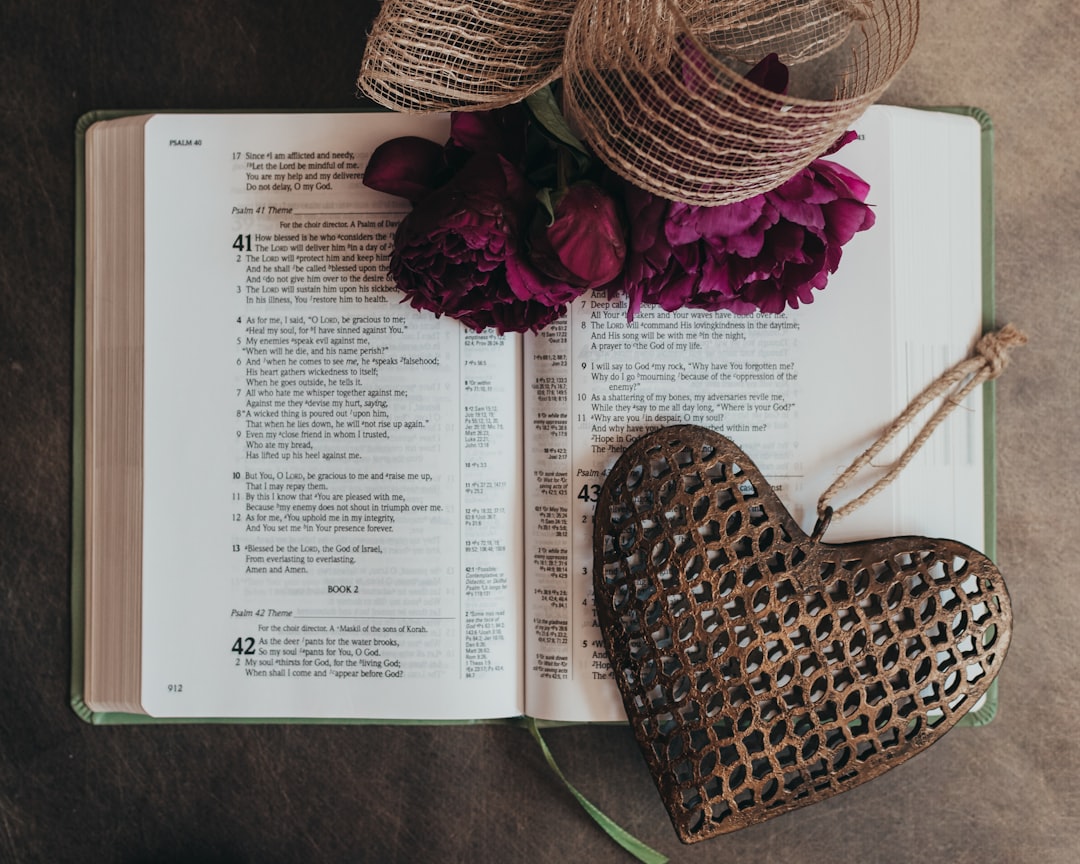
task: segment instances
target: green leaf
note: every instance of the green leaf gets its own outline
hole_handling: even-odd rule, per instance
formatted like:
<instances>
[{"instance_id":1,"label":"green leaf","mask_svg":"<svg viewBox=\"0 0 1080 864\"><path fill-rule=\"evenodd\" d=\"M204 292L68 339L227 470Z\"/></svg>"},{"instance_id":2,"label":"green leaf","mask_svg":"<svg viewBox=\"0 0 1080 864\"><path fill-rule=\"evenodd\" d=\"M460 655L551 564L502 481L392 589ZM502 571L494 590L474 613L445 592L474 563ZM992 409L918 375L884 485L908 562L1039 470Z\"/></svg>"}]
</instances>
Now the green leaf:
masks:
<instances>
[{"instance_id":1,"label":"green leaf","mask_svg":"<svg viewBox=\"0 0 1080 864\"><path fill-rule=\"evenodd\" d=\"M549 226L553 224L555 220L555 205L552 199L552 189L544 187L537 192L535 197L547 214L547 225Z\"/></svg>"},{"instance_id":2,"label":"green leaf","mask_svg":"<svg viewBox=\"0 0 1080 864\"><path fill-rule=\"evenodd\" d=\"M525 100L535 119L549 135L573 151L579 172L584 172L588 167L590 158L585 146L572 132L556 102L554 95L549 85L529 95Z\"/></svg>"},{"instance_id":3,"label":"green leaf","mask_svg":"<svg viewBox=\"0 0 1080 864\"><path fill-rule=\"evenodd\" d=\"M547 764L591 818L620 846L644 864L668 864L668 858L632 835L603 813L569 782L557 764L540 732L535 719L528 718L527 723L530 733L540 747Z\"/></svg>"}]
</instances>

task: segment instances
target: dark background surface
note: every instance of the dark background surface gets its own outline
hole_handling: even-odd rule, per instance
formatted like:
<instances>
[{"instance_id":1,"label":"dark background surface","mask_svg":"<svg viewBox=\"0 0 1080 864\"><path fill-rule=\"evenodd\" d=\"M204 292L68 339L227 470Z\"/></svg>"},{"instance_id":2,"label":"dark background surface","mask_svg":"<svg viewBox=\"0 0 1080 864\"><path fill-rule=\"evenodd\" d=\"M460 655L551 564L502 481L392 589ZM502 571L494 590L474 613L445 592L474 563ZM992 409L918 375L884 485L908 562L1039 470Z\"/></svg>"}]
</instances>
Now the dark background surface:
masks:
<instances>
[{"instance_id":1,"label":"dark background surface","mask_svg":"<svg viewBox=\"0 0 1080 864\"><path fill-rule=\"evenodd\" d=\"M90 727L68 708L74 229L74 125L88 109L354 107L354 80L375 3L265 4L242 0L206 2L0 2L0 861L613 861L631 860L595 827L549 770L526 731L507 727L218 726ZM678 844L627 728L555 729L546 736L571 781L624 826L677 861L778 862L1075 862L1080 857L1076 663L1080 578L1075 539L1080 510L1077 448L1080 194L1075 50L1080 41L1080 12L1053 1L962 3L926 0L917 50L884 101L914 105L969 104L988 109L996 127L998 321L1014 321L1032 336L999 384L999 561L1013 595L1018 628L1001 679L1001 710L989 728L955 730L928 752L858 790L738 833L689 848Z\"/></svg>"}]
</instances>

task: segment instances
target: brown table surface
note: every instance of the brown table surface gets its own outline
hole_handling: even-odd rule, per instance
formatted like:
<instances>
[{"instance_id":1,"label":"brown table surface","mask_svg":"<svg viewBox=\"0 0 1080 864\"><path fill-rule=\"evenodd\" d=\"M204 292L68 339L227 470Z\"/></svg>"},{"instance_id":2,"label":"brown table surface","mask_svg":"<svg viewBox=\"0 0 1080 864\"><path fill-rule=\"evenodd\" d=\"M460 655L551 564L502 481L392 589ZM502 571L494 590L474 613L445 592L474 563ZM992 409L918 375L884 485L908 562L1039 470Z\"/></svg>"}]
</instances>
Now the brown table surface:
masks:
<instances>
[{"instance_id":1,"label":"brown table surface","mask_svg":"<svg viewBox=\"0 0 1080 864\"><path fill-rule=\"evenodd\" d=\"M173 3L1 1L0 8L0 661L0 861L398 861L627 861L631 859L595 827L546 766L526 731L505 727L367 727L239 726L90 727L68 709L74 227L73 125L84 111L103 108L307 108L355 106L354 79L375 2L267 4L243 0ZM1013 595L1018 627L1003 673L999 716L988 728L955 730L928 752L858 790L741 832L687 848L677 842L628 730L623 727L559 729L546 736L567 774L591 799L630 830L677 861L778 862L1074 862L1080 859L1080 795L1075 644L1080 622L1080 566L1069 537L1080 521L1077 328L1080 321L1080 117L1076 105L1080 16L1071 3L925 0L918 48L884 101L914 105L969 104L989 110L995 124L998 314L1032 336L999 384L999 561Z\"/></svg>"}]
</instances>

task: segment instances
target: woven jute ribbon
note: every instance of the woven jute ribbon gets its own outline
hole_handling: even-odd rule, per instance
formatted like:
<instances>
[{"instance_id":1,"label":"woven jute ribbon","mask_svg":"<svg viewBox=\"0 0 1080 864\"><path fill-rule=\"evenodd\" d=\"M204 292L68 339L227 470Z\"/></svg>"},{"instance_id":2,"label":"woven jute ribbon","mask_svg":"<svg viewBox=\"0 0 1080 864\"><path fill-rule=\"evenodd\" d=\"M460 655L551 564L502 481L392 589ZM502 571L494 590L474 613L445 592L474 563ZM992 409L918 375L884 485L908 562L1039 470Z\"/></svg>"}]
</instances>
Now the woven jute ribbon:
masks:
<instances>
[{"instance_id":1,"label":"woven jute ribbon","mask_svg":"<svg viewBox=\"0 0 1080 864\"><path fill-rule=\"evenodd\" d=\"M910 462L936 429L971 392L983 383L999 377L1006 367L1010 350L1027 343L1027 335L1008 323L998 331L988 332L979 339L971 355L950 368L916 397L870 447L852 462L819 498L817 509L819 518L841 518L864 504L892 482ZM939 400L941 404L929 417L901 454L868 489L833 512L831 500L873 461L892 440L913 423L921 412Z\"/></svg>"},{"instance_id":2,"label":"woven jute ribbon","mask_svg":"<svg viewBox=\"0 0 1080 864\"><path fill-rule=\"evenodd\" d=\"M568 119L608 167L637 186L666 198L707 205L730 203L773 189L822 154L885 89L911 53L918 28L919 0L502 0L479 0L463 5L431 0L385 0L369 34L358 82L360 92L386 107L407 112L492 109L516 102L561 76ZM771 52L790 66L817 59L814 75L831 95L824 99L779 95L745 80L743 72Z\"/></svg>"}]
</instances>

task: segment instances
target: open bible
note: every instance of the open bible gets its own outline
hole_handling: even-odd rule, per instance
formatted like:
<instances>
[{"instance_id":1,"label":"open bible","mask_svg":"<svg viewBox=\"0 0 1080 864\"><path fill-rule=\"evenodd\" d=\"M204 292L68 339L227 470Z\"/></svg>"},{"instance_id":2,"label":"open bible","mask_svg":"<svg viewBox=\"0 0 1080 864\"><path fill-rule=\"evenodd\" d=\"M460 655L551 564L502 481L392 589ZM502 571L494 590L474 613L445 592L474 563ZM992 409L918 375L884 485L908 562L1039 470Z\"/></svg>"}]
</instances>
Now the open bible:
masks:
<instances>
[{"instance_id":1,"label":"open bible","mask_svg":"<svg viewBox=\"0 0 1080 864\"><path fill-rule=\"evenodd\" d=\"M665 424L696 423L726 434L750 454L804 528L813 525L816 498L922 388L971 349L993 309L986 123L976 116L875 106L856 124L859 137L834 156L869 181L878 224L849 242L839 270L811 305L774 315L644 309L628 324L624 304L590 292L575 301L565 318L534 335L480 333L402 304L386 269L403 203L361 185L366 157L383 140L404 134L446 140L447 117L357 113L89 115L79 126L83 175L77 355L73 706L88 721L124 723L144 718L367 720L468 720L528 716L561 721L614 721L625 717L596 625L591 588L593 508L607 469L635 437ZM892 487L829 531L829 541L907 533L951 537L993 554L992 391L970 396Z\"/></svg>"}]
</instances>

